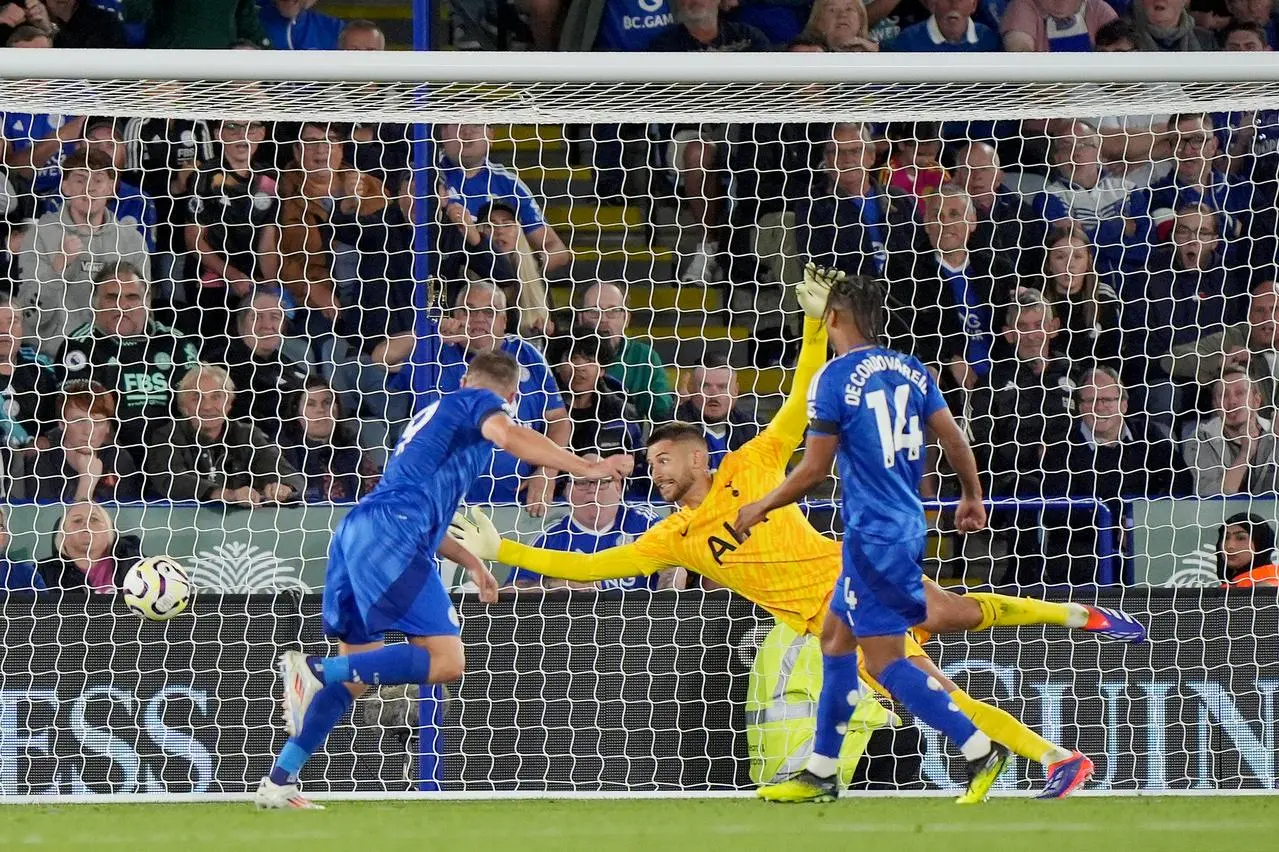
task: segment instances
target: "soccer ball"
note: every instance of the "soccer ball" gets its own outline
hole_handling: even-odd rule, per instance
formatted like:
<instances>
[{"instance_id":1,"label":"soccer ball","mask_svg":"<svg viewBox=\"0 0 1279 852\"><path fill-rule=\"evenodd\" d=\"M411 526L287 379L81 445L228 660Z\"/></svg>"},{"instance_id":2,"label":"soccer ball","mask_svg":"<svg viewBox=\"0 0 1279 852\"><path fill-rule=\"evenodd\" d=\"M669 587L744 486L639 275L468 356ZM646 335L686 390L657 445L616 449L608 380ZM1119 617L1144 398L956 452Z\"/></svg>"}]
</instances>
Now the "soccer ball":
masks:
<instances>
[{"instance_id":1,"label":"soccer ball","mask_svg":"<svg viewBox=\"0 0 1279 852\"><path fill-rule=\"evenodd\" d=\"M187 610L191 596L191 583L187 569L168 556L151 556L143 559L134 565L126 574L122 584L123 600L127 607L139 616L152 621L166 621Z\"/></svg>"}]
</instances>

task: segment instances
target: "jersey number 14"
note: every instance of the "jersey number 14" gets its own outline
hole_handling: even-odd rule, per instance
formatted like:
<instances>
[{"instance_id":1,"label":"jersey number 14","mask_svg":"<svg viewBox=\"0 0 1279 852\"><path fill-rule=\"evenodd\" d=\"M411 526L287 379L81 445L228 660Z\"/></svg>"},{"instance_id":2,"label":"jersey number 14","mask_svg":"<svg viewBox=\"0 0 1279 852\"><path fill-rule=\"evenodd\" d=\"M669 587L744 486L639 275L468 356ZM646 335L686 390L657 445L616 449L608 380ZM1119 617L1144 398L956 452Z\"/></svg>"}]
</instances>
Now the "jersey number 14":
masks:
<instances>
[{"instance_id":1,"label":"jersey number 14","mask_svg":"<svg viewBox=\"0 0 1279 852\"><path fill-rule=\"evenodd\" d=\"M886 391L876 390L865 394L865 402L875 416L885 468L894 467L897 453L906 450L911 461L920 459L924 438L917 415L907 415L911 386L903 384L895 388L893 398L893 411L889 409Z\"/></svg>"}]
</instances>

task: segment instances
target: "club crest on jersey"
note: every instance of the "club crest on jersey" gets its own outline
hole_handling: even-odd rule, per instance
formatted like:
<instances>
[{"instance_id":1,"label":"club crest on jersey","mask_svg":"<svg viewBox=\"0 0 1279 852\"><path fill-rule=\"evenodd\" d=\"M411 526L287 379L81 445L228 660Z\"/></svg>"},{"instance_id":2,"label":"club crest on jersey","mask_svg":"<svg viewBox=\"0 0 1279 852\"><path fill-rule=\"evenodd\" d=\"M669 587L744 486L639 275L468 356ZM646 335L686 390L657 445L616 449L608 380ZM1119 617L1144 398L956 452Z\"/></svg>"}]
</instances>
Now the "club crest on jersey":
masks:
<instances>
[{"instance_id":1,"label":"club crest on jersey","mask_svg":"<svg viewBox=\"0 0 1279 852\"><path fill-rule=\"evenodd\" d=\"M163 351L156 354L154 361L155 367L159 370L168 370L173 366L172 359L168 353Z\"/></svg>"}]
</instances>

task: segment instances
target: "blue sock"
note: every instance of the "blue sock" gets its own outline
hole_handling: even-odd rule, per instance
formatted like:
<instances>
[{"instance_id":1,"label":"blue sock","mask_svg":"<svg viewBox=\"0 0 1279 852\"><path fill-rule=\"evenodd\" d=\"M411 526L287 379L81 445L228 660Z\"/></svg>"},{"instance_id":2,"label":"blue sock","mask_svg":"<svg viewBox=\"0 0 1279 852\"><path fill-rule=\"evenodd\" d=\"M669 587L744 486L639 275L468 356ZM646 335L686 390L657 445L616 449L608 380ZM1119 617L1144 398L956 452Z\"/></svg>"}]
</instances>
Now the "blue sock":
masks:
<instances>
[{"instance_id":1,"label":"blue sock","mask_svg":"<svg viewBox=\"0 0 1279 852\"><path fill-rule=\"evenodd\" d=\"M316 693L304 717L302 729L285 744L270 774L271 781L278 784L294 782L308 759L323 743L329 733L340 720L354 700L344 684L337 683L326 686Z\"/></svg>"},{"instance_id":2,"label":"blue sock","mask_svg":"<svg viewBox=\"0 0 1279 852\"><path fill-rule=\"evenodd\" d=\"M880 683L918 718L943 734L962 749L978 731L969 718L952 702L940 683L905 658L901 658L884 668L878 679Z\"/></svg>"},{"instance_id":3,"label":"blue sock","mask_svg":"<svg viewBox=\"0 0 1279 852\"><path fill-rule=\"evenodd\" d=\"M825 765L821 760L810 762L810 770L824 777L835 772L837 760L843 744L848 724L857 702L861 700L861 687L858 671L858 658L856 652L845 655L833 656L823 655L823 682L817 706L816 724L813 753L815 757L828 759L830 763Z\"/></svg>"},{"instance_id":4,"label":"blue sock","mask_svg":"<svg viewBox=\"0 0 1279 852\"><path fill-rule=\"evenodd\" d=\"M376 650L325 659L321 660L322 680L327 685L338 683L358 683L370 685L419 684L427 682L430 670L430 655L428 651L408 643L388 645Z\"/></svg>"}]
</instances>

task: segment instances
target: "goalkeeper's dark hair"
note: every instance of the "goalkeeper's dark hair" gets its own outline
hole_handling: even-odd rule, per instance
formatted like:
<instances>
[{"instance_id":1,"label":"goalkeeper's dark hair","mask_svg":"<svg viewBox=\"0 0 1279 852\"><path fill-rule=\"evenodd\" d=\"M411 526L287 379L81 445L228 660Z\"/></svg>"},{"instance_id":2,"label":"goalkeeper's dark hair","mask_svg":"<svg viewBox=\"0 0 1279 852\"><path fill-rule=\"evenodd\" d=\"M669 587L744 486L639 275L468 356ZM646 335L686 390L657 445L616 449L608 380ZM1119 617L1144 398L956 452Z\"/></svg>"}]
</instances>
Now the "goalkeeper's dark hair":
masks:
<instances>
[{"instance_id":1,"label":"goalkeeper's dark hair","mask_svg":"<svg viewBox=\"0 0 1279 852\"><path fill-rule=\"evenodd\" d=\"M650 448L659 442L668 440L676 442L695 442L704 447L708 445L704 431L701 426L682 421L672 421L657 426L650 434L645 444Z\"/></svg>"},{"instance_id":2,"label":"goalkeeper's dark hair","mask_svg":"<svg viewBox=\"0 0 1279 852\"><path fill-rule=\"evenodd\" d=\"M868 276L854 275L845 278L834 285L828 298L827 309L842 313L852 318L867 341L875 343L881 342L885 332L885 293L882 284L876 279Z\"/></svg>"},{"instance_id":3,"label":"goalkeeper's dark hair","mask_svg":"<svg viewBox=\"0 0 1279 852\"><path fill-rule=\"evenodd\" d=\"M466 375L476 377L502 388L516 389L519 383L520 373L520 366L514 357L504 352L495 350L477 355L469 362Z\"/></svg>"}]
</instances>

